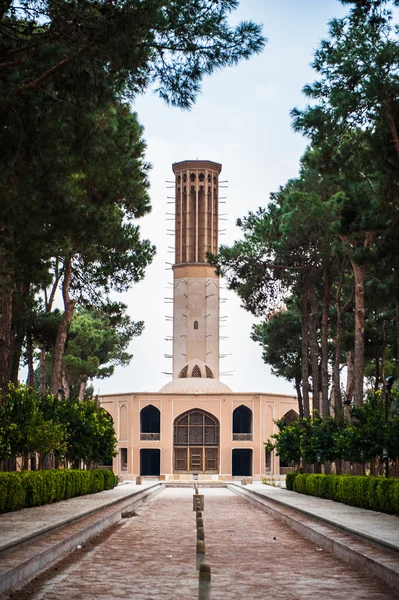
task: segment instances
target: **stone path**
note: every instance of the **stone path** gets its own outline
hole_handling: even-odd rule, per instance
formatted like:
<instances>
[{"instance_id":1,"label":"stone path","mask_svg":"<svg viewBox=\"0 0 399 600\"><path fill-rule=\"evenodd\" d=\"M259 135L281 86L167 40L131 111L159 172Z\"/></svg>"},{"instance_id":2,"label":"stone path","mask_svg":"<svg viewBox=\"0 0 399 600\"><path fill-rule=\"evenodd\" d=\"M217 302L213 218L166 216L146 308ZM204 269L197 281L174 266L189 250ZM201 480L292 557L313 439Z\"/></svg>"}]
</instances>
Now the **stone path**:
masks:
<instances>
[{"instance_id":1,"label":"stone path","mask_svg":"<svg viewBox=\"0 0 399 600\"><path fill-rule=\"evenodd\" d=\"M360 600L391 600L399 596L375 579L319 549L287 526L246 502L226 489L206 489L200 489L205 496L204 520L208 563L212 566L212 600L252 599L257 600L341 599ZM195 569L195 514L192 510L192 489L172 488L164 491L146 507L138 511L138 515L126 520L73 553L23 589L5 596L6 598L42 600L126 600L173 600L197 598L197 573Z\"/></svg>"}]
</instances>

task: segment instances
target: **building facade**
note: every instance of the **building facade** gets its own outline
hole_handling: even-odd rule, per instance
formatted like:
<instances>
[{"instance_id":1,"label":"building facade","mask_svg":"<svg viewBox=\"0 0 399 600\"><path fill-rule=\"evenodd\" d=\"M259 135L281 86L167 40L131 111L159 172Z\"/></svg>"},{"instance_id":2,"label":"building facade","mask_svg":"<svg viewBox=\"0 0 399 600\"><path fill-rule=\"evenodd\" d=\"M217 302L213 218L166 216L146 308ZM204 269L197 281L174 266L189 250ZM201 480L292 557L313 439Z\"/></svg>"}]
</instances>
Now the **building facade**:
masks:
<instances>
[{"instance_id":1,"label":"building facade","mask_svg":"<svg viewBox=\"0 0 399 600\"><path fill-rule=\"evenodd\" d=\"M164 479L228 479L232 477L252 476L256 479L268 474L276 475L280 473L279 458L265 451L264 444L275 430L274 421L284 416L288 419L296 417L297 399L292 396L258 393L235 393L226 385L219 381L219 328L220 316L219 279L214 270L207 262L207 252L217 253L218 243L219 176L222 166L214 161L181 161L173 165L175 180L175 249L173 311L173 380L156 393L136 393L99 396L100 404L113 418L118 440L118 454L113 465L115 472L128 478L138 476L158 476Z\"/></svg>"}]
</instances>

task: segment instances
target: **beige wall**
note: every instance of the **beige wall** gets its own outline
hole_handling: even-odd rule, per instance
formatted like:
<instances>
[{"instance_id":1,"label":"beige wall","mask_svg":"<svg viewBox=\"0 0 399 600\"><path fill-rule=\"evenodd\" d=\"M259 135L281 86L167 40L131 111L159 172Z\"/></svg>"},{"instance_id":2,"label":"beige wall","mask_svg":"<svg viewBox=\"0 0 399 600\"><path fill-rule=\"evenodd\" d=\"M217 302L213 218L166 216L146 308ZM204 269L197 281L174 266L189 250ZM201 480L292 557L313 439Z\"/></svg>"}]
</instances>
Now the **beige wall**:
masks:
<instances>
[{"instance_id":1,"label":"beige wall","mask_svg":"<svg viewBox=\"0 0 399 600\"><path fill-rule=\"evenodd\" d=\"M196 359L204 362L211 370L215 379L219 379L219 278L215 276L214 270L209 267L198 265L191 265L183 267L174 267L173 340L173 378L178 378L181 371L191 360ZM194 321L198 323L198 329L194 329Z\"/></svg>"},{"instance_id":2,"label":"beige wall","mask_svg":"<svg viewBox=\"0 0 399 600\"><path fill-rule=\"evenodd\" d=\"M118 448L127 448L128 466L124 474L126 478L132 478L140 474L140 448L158 448L161 452L160 473L168 478L173 474L174 467L173 442L173 421L181 414L191 409L197 408L207 411L219 420L220 429L219 474L221 478L232 476L232 448L251 448L253 452L253 476L256 478L265 475L265 455L264 444L276 429L274 422L292 409L298 411L296 397L268 394L242 394L238 393L209 395L148 393L138 393L104 396L99 397L101 405L113 416L118 442ZM151 404L158 408L161 414L160 441L140 441L140 411L146 406ZM253 414L253 439L249 441L233 441L232 430L232 418L234 409L242 404L250 408ZM271 472L279 473L279 459L274 455ZM114 461L114 469L116 473L121 473L119 454Z\"/></svg>"}]
</instances>

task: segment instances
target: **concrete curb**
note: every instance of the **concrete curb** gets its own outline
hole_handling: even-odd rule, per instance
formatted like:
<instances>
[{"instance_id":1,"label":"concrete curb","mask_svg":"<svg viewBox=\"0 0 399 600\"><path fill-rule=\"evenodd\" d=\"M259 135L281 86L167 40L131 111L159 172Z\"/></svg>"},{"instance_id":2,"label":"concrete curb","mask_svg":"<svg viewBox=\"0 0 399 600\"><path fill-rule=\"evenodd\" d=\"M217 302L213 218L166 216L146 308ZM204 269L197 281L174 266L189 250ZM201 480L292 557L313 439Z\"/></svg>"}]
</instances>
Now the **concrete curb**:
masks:
<instances>
[{"instance_id":1,"label":"concrete curb","mask_svg":"<svg viewBox=\"0 0 399 600\"><path fill-rule=\"evenodd\" d=\"M160 483L155 483L152 485L138 490L136 489L132 490L132 493L124 497L110 500L105 503L100 507L89 508L87 511L76 516L70 516L62 520L57 523L42 527L40 531L38 531L19 536L17 540L3 544L0 540L0 554L8 550L19 546L51 532L59 529L60 527L67 526L73 523L86 518L91 515L99 511L127 500L142 493L144 490L151 489ZM30 509L22 509L26 511Z\"/></svg>"},{"instance_id":2,"label":"concrete curb","mask_svg":"<svg viewBox=\"0 0 399 600\"><path fill-rule=\"evenodd\" d=\"M226 486L231 491L241 496L253 505L285 523L299 533L313 542L319 547L333 554L346 562L366 570L394 589L399 590L399 555L389 548L386 549L371 547L368 539L361 539L358 533L355 538L350 530L344 532L342 528L334 528L316 516L305 513L297 509L276 501L277 506L273 506L274 501L260 494L233 484Z\"/></svg>"},{"instance_id":3,"label":"concrete curb","mask_svg":"<svg viewBox=\"0 0 399 600\"><path fill-rule=\"evenodd\" d=\"M161 482L126 497L112 502L78 517L69 519L56 527L52 526L50 530L35 536L16 549L16 543L9 550L10 554L17 552L16 560L0 574L0 594L22 586L42 571L50 566L78 545L85 542L120 520L122 511L135 508L148 501L162 491L165 487ZM51 535L59 533L69 526L76 531L65 532L65 537L61 540L51 542ZM7 560L6 552L2 552L2 564ZM18 558L18 554L23 554L24 550L27 556ZM85 524L85 520L93 521ZM94 518L98 513L98 519Z\"/></svg>"},{"instance_id":4,"label":"concrete curb","mask_svg":"<svg viewBox=\"0 0 399 600\"><path fill-rule=\"evenodd\" d=\"M398 546L394 545L389 542L357 530L353 529L349 526L337 523L332 519L319 515L314 514L313 512L297 506L293 506L289 503L279 499L267 496L256 490L247 489L258 497L279 505L279 506L294 510L304 515L318 520L350 534L357 537L362 540L366 540L371 543L383 549L392 551L399 554L399 550ZM376 513L373 511L369 511L371 515ZM290 493L295 494L297 493L287 490ZM385 515L391 517L394 515ZM331 502L335 501L327 500Z\"/></svg>"}]
</instances>

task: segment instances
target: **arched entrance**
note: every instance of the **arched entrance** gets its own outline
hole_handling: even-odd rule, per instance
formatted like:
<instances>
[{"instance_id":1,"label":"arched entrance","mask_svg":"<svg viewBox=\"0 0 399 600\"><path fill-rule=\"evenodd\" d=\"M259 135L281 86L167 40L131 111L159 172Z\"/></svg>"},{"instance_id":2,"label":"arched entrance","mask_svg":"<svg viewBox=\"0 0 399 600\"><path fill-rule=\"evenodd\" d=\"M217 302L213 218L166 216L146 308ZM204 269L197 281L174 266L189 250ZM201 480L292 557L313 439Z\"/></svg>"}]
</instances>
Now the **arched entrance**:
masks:
<instances>
[{"instance_id":1,"label":"arched entrance","mask_svg":"<svg viewBox=\"0 0 399 600\"><path fill-rule=\"evenodd\" d=\"M140 440L160 440L160 410L152 405L148 405L141 410L140 415Z\"/></svg>"},{"instance_id":2,"label":"arched entrance","mask_svg":"<svg viewBox=\"0 0 399 600\"><path fill-rule=\"evenodd\" d=\"M218 473L219 455L219 422L214 416L207 412L199 409L193 409L181 415L176 418L174 424L174 471L178 473Z\"/></svg>"}]
</instances>

